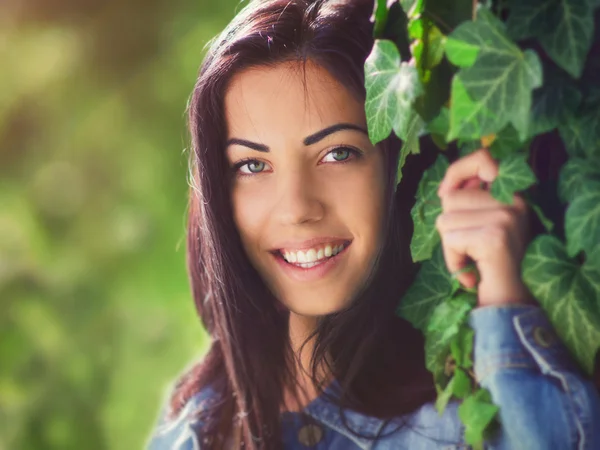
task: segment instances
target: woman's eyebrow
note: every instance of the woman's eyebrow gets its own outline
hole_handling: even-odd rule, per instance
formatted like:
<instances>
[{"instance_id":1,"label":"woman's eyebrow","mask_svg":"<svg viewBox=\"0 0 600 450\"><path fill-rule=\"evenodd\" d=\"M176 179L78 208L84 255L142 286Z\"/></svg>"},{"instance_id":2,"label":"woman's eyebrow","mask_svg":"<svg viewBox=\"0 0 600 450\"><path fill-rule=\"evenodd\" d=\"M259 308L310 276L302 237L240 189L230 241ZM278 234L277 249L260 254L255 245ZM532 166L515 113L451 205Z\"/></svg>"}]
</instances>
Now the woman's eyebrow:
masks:
<instances>
[{"instance_id":1,"label":"woman's eyebrow","mask_svg":"<svg viewBox=\"0 0 600 450\"><path fill-rule=\"evenodd\" d=\"M344 130L355 130L363 133L368 136L367 130L360 126L348 123L340 123L328 127L308 136L302 141L305 146L313 145L326 137L336 132ZM232 138L226 142L226 147L235 144L245 146L254 150L262 152L270 152L269 146L242 139Z\"/></svg>"},{"instance_id":2,"label":"woman's eyebrow","mask_svg":"<svg viewBox=\"0 0 600 450\"><path fill-rule=\"evenodd\" d=\"M323 139L329 135L342 130L356 130L361 132L369 136L367 130L362 127L353 124L347 123L340 123L328 127L305 138L303 142L305 146L308 146L318 142Z\"/></svg>"}]
</instances>

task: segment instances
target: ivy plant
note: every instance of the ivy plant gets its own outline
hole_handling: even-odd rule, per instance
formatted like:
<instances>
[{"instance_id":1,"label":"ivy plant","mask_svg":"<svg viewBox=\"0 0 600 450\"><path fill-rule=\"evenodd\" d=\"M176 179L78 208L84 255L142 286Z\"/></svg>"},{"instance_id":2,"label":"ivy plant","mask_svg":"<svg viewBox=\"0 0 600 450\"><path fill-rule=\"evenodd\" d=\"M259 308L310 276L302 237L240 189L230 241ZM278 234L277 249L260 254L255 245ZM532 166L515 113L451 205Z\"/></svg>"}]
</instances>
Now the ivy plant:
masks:
<instances>
[{"instance_id":1,"label":"ivy plant","mask_svg":"<svg viewBox=\"0 0 600 450\"><path fill-rule=\"evenodd\" d=\"M523 281L545 311L573 357L587 374L592 374L600 343L600 76L600 56L589 55L595 36L594 14L600 6L600 0L504 0L479 2L474 0L377 0L373 14L375 44L365 64L366 110L369 136L374 145L394 133L403 141L397 172L397 182L401 184L403 168L410 154L418 154L424 138L433 140L440 155L421 177L412 214L414 230L410 247L413 261L421 264L416 278L399 303L397 312L425 334L426 367L432 372L438 393L436 407L441 414L452 396L461 401L458 412L466 430L467 443L478 449L496 425L498 409L487 390L479 386L474 376L472 356L474 333L467 323L470 311L477 305L477 289L465 289L447 271L435 222L442 209L436 192L449 164L451 147L459 157L485 146L499 163L499 174L489 190L497 200L510 204L515 193L523 194L545 228L530 244L521 265ZM558 217L547 218L548 201L534 200L532 193L539 181L528 163L533 142L549 132L560 136L568 157L555 184L546 186L541 196L559 200L564 207Z\"/></svg>"}]
</instances>

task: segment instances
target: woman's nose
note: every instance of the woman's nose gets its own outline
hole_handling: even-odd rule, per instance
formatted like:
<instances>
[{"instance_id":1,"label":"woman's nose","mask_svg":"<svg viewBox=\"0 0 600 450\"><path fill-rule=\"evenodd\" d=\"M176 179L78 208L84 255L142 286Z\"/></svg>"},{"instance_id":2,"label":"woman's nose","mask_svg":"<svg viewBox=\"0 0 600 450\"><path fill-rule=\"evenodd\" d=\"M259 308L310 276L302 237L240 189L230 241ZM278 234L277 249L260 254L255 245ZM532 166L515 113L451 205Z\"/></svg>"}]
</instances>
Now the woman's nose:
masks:
<instances>
[{"instance_id":1,"label":"woman's nose","mask_svg":"<svg viewBox=\"0 0 600 450\"><path fill-rule=\"evenodd\" d=\"M298 170L287 172L285 175L281 174L277 181L276 201L273 212L275 219L283 225L295 225L304 223L317 222L323 218L325 211L324 195L325 193L317 181L305 171Z\"/></svg>"}]
</instances>

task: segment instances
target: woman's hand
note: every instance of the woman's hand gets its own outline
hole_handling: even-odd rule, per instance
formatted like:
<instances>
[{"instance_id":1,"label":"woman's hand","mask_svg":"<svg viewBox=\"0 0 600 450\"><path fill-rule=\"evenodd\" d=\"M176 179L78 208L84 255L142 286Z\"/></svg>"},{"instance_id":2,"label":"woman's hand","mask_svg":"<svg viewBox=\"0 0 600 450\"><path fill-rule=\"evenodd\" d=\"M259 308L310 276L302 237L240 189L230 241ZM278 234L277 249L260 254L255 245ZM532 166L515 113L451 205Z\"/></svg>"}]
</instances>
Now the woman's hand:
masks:
<instances>
[{"instance_id":1,"label":"woman's hand","mask_svg":"<svg viewBox=\"0 0 600 450\"><path fill-rule=\"evenodd\" d=\"M477 287L478 297L478 306L517 304L538 304L521 280L521 262L530 239L529 210L525 201L518 195L514 196L513 205L506 205L493 198L488 189L498 174L498 164L492 157L487 149L481 149L454 162L448 169L438 191L442 205L442 212L437 219L436 226L441 236L443 251L448 270L452 273L459 271L471 262L475 262L480 276L480 281ZM470 271L456 275L458 280L465 288L474 288L477 284L476 275Z\"/></svg>"}]
</instances>

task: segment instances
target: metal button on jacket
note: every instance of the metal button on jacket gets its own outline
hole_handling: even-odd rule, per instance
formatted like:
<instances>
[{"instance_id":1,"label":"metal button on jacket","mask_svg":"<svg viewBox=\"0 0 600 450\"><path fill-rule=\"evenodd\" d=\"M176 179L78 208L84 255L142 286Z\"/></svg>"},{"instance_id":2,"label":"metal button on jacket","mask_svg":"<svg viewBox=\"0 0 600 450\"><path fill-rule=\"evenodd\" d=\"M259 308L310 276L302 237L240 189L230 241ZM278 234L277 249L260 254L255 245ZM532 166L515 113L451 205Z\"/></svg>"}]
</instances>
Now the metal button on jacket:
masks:
<instances>
[{"instance_id":1,"label":"metal button on jacket","mask_svg":"<svg viewBox=\"0 0 600 450\"><path fill-rule=\"evenodd\" d=\"M301 427L298 433L298 439L301 444L308 447L315 445L321 441L324 433L322 428L318 425L314 424L309 424Z\"/></svg>"},{"instance_id":2,"label":"metal button on jacket","mask_svg":"<svg viewBox=\"0 0 600 450\"><path fill-rule=\"evenodd\" d=\"M538 326L534 330L533 335L535 340L537 344L545 348L549 347L555 342L556 338L554 333L543 327Z\"/></svg>"}]
</instances>

